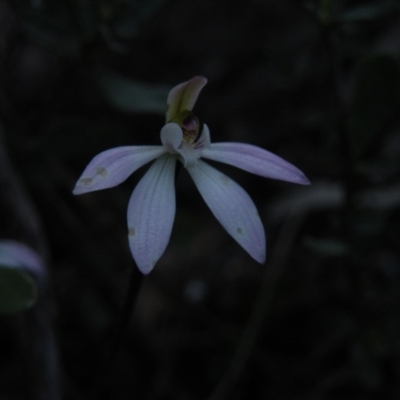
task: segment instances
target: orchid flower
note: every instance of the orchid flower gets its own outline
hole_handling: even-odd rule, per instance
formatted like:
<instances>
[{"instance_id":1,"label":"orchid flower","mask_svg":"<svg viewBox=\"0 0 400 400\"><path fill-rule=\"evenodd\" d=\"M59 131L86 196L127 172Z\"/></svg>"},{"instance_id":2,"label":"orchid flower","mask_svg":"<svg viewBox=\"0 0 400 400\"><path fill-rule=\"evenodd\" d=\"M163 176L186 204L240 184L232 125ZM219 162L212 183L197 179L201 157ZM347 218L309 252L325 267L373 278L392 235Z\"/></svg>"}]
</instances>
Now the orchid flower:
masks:
<instances>
[{"instance_id":1,"label":"orchid flower","mask_svg":"<svg viewBox=\"0 0 400 400\"><path fill-rule=\"evenodd\" d=\"M211 143L208 125L202 125L192 111L200 92L207 82L206 78L199 76L173 87L167 98L166 124L161 129L161 146L127 146L110 149L98 154L87 166L72 192L78 194L114 187L125 180L140 167L149 162L155 160L133 191L129 202L127 215L129 244L132 255L140 271L144 274L148 274L165 251L170 239L176 209L175 192L175 170L177 161L181 162L188 171L204 200L215 216L229 234L259 263L264 263L266 255L266 244L264 228L254 203L244 189L231 179L202 160L203 158L232 165L257 175L264 177L302 184L309 184L308 180L301 171L281 158L263 149L249 144L237 143Z\"/></svg>"}]
</instances>

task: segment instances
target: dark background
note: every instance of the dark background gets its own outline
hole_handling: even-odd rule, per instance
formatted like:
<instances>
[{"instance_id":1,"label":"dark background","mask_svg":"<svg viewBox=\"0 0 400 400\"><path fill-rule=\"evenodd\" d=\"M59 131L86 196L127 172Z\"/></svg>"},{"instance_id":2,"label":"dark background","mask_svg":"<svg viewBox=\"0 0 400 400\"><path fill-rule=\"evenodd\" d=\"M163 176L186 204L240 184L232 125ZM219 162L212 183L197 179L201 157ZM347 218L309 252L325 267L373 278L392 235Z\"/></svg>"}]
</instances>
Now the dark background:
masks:
<instances>
[{"instance_id":1,"label":"dark background","mask_svg":"<svg viewBox=\"0 0 400 400\"><path fill-rule=\"evenodd\" d=\"M399 232L400 178L400 7L397 1L203 0L80 0L0 0L0 140L11 162L0 174L18 187L18 196L2 188L1 197L0 236L32 245L48 262L48 281L34 310L0 318L0 400L168 399L181 400L263 399L278 400L400 399L400 237ZM146 166L118 187L77 197L70 194L85 166L99 152L119 145L158 144L168 89L196 75L205 75L209 81L196 104L196 115L210 127L212 140L248 142L266 148L301 168L313 184L307 187L264 179L227 166L218 166L247 190L258 207L268 235L267 264L259 266L228 235L210 213L184 170L177 181L177 214L170 244L150 276L142 277L135 267L127 244L126 212L129 196ZM129 281L134 309L126 308ZM122 329L125 308L130 322Z\"/></svg>"}]
</instances>

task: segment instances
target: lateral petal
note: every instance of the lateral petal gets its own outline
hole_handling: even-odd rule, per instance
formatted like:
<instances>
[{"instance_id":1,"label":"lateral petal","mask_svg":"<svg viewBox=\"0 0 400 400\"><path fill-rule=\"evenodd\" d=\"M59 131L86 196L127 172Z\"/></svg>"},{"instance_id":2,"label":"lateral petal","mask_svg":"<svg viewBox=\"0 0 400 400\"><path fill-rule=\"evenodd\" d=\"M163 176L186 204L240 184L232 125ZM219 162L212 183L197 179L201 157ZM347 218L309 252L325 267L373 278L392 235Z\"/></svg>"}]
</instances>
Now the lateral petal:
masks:
<instances>
[{"instance_id":1,"label":"lateral petal","mask_svg":"<svg viewBox=\"0 0 400 400\"><path fill-rule=\"evenodd\" d=\"M140 271L144 274L148 274L165 251L170 238L176 209L174 181L175 179L175 172L176 158L167 154L157 159L140 181L134 190L130 199L128 207L127 215L129 234L129 244L131 252Z\"/></svg>"},{"instance_id":2,"label":"lateral petal","mask_svg":"<svg viewBox=\"0 0 400 400\"><path fill-rule=\"evenodd\" d=\"M227 143L212 143L210 149L203 149L202 157L235 166L248 172L268 178L281 180L306 185L311 183L305 176L298 168L276 155L259 147L253 145L241 143Z\"/></svg>"},{"instance_id":3,"label":"lateral petal","mask_svg":"<svg viewBox=\"0 0 400 400\"><path fill-rule=\"evenodd\" d=\"M258 212L252 200L242 187L225 175L204 162L199 160L196 166L187 168L197 187L204 200L217 219L231 236L259 263L264 263L266 255L266 242L264 229Z\"/></svg>"},{"instance_id":4,"label":"lateral petal","mask_svg":"<svg viewBox=\"0 0 400 400\"><path fill-rule=\"evenodd\" d=\"M85 169L75 186L73 194L77 195L89 192L113 187L119 184L125 180L140 167L160 156L166 151L163 146L124 146L111 149L103 152L94 157Z\"/></svg>"}]
</instances>

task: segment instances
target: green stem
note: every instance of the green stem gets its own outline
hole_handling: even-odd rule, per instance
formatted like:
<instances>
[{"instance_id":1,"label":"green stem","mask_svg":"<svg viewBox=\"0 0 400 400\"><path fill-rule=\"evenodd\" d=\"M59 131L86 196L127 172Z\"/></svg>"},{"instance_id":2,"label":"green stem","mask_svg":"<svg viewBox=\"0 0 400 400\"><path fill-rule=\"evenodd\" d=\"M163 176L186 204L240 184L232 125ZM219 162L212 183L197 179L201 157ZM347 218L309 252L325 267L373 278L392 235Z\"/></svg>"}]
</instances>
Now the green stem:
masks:
<instances>
[{"instance_id":1,"label":"green stem","mask_svg":"<svg viewBox=\"0 0 400 400\"><path fill-rule=\"evenodd\" d=\"M93 387L91 398L98 400L101 399L109 399L113 397L108 392L108 385L111 377L111 373L121 349L128 328L131 315L140 289L143 276L135 266L131 268L126 296L123 306L111 345L105 357L105 360L101 367L96 381Z\"/></svg>"}]
</instances>

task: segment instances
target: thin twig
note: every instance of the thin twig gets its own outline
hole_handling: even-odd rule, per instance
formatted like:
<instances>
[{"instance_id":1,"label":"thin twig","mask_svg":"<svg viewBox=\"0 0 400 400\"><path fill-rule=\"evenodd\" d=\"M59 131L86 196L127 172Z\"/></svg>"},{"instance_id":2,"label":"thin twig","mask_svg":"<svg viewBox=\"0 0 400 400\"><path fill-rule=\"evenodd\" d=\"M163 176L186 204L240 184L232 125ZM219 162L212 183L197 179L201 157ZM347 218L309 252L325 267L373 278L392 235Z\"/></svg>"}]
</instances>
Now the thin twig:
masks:
<instances>
[{"instance_id":1,"label":"thin twig","mask_svg":"<svg viewBox=\"0 0 400 400\"><path fill-rule=\"evenodd\" d=\"M342 84L342 61L339 47L337 43L338 38L337 29L338 25L336 17L333 10L333 1L321 2L319 6L324 10L319 10L308 4L302 8L309 14L320 30L328 59L328 70L329 92L331 96L332 105L331 106L332 122L337 131L340 145L340 155L339 159L343 160L342 180L344 185L345 193L345 198L343 220L343 236L351 248L354 240L354 228L353 219L355 207L355 197L357 190L357 185L355 169L355 160L354 147L350 133L346 125L347 119L347 110L346 103L343 97L341 88Z\"/></svg>"},{"instance_id":2,"label":"thin twig","mask_svg":"<svg viewBox=\"0 0 400 400\"><path fill-rule=\"evenodd\" d=\"M356 181L355 176L354 155L352 139L349 131L346 126L347 113L341 90L342 73L341 70L341 59L338 47L335 41L334 33L331 26L326 27L322 27L325 44L329 62L329 81L331 85L330 90L332 98L332 110L333 118L339 137L341 158L343 161L342 179L344 184L345 192L344 223L343 227L345 237L350 246L353 241L353 218L355 206Z\"/></svg>"},{"instance_id":3,"label":"thin twig","mask_svg":"<svg viewBox=\"0 0 400 400\"><path fill-rule=\"evenodd\" d=\"M235 385L245 369L249 359L252 353L269 311L286 263L297 234L305 218L305 214L293 216L288 215L279 232L272 257L269 267L265 270L259 292L246 327L229 367L216 388L209 398L209 400L222 400L228 398L234 389Z\"/></svg>"}]
</instances>

